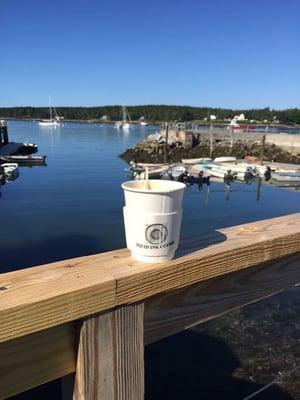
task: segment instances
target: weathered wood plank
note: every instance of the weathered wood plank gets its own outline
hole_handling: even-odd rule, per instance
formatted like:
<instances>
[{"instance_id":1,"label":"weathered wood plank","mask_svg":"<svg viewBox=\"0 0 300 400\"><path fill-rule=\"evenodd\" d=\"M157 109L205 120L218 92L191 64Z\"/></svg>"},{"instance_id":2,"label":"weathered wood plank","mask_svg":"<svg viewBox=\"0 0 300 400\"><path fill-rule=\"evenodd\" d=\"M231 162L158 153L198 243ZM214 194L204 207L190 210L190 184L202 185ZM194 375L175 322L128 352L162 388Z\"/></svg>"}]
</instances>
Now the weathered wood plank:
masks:
<instances>
[{"instance_id":1,"label":"weathered wood plank","mask_svg":"<svg viewBox=\"0 0 300 400\"><path fill-rule=\"evenodd\" d=\"M300 254L296 254L283 259L275 263L270 262L258 267L254 267L244 270L232 273L171 292L162 294L148 299L145 303L145 344L151 343L181 331L197 324L270 296L287 289L300 283Z\"/></svg>"},{"instance_id":2,"label":"weathered wood plank","mask_svg":"<svg viewBox=\"0 0 300 400\"><path fill-rule=\"evenodd\" d=\"M215 244L210 244L213 235L209 235L209 240L205 243L205 238L201 238L187 249L188 254L165 263L157 264L147 264L133 261L129 259L127 254L121 255L105 267L115 278L117 287L116 298L117 305L140 301L157 294L180 288L215 277L277 259L300 251L300 213L292 215L219 230L215 234Z\"/></svg>"},{"instance_id":3,"label":"weathered wood plank","mask_svg":"<svg viewBox=\"0 0 300 400\"><path fill-rule=\"evenodd\" d=\"M130 399L139 400L144 400L144 312L144 303L118 307L115 313L116 350L116 369L117 393L116 400L126 400Z\"/></svg>"},{"instance_id":4,"label":"weathered wood plank","mask_svg":"<svg viewBox=\"0 0 300 400\"><path fill-rule=\"evenodd\" d=\"M6 399L6 398L73 372L75 368L75 328L74 323L69 323L5 342L0 344L0 399Z\"/></svg>"},{"instance_id":5,"label":"weathered wood plank","mask_svg":"<svg viewBox=\"0 0 300 400\"><path fill-rule=\"evenodd\" d=\"M149 298L145 304L145 345L199 323L284 290L294 285L300 287L300 254L294 254L275 263L271 262L244 270L231 273L171 292ZM139 385L143 373L142 366L143 354L142 341L135 342L143 333L143 318L142 305L134 305L124 307L117 307L116 311L101 313L86 320L81 332L81 342L78 355L77 385L80 381L77 399L84 399L82 382L86 382L87 377L92 386L84 387L90 397L94 395L93 390L101 390L108 399L119 400L125 390L124 383L129 382L131 387L140 395L143 391L143 387ZM69 323L29 335L0 344L0 398L4 398L65 375L75 371L75 356L77 344L75 323ZM130 359L130 351L138 355L139 363L128 366L124 361ZM89 346L86 353L82 353L85 344ZM113 372L113 368L118 365L118 372ZM95 357L98 363L92 364Z\"/></svg>"},{"instance_id":6,"label":"weathered wood plank","mask_svg":"<svg viewBox=\"0 0 300 400\"><path fill-rule=\"evenodd\" d=\"M238 270L281 258L300 251L300 214L291 215L220 230L194 242L183 250L182 256L163 264L147 264L132 260L128 250L121 250L65 261L0 275L0 342L24 335L56 325L81 318L119 305L137 302L155 295L187 286Z\"/></svg>"},{"instance_id":7,"label":"weathered wood plank","mask_svg":"<svg viewBox=\"0 0 300 400\"><path fill-rule=\"evenodd\" d=\"M83 317L96 312L113 307L115 303L115 279L100 266L95 257L83 257L80 258L17 271L0 275L0 342L8 340Z\"/></svg>"},{"instance_id":8,"label":"weathered wood plank","mask_svg":"<svg viewBox=\"0 0 300 400\"><path fill-rule=\"evenodd\" d=\"M92 400L96 399L115 400L130 400L128 399L141 400L144 398L144 348L143 335L144 331L143 322L144 319L143 304L134 304L129 306L118 307L115 311L105 313L101 313L85 319L81 331L76 370L74 396L74 400Z\"/></svg>"}]
</instances>

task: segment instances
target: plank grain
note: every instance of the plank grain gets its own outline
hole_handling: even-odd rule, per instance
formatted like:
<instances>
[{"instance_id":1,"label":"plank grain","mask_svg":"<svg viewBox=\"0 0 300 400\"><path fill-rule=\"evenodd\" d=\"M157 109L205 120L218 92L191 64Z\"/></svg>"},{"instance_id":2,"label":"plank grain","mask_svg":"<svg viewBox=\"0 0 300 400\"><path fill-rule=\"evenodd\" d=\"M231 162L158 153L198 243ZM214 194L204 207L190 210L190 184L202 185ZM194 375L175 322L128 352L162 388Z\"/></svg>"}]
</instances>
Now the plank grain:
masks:
<instances>
[{"instance_id":1,"label":"plank grain","mask_svg":"<svg viewBox=\"0 0 300 400\"><path fill-rule=\"evenodd\" d=\"M116 305L140 301L157 294L177 289L232 272L240 270L270 261L274 261L300 251L300 213L288 216L271 219L229 228L219 229L218 236L224 238L216 243L203 245L203 241L200 237L198 243L194 241L191 251L187 254L164 263L158 264L147 264L128 260L128 256L119 257L118 262L105 266L116 279Z\"/></svg>"},{"instance_id":2,"label":"plank grain","mask_svg":"<svg viewBox=\"0 0 300 400\"><path fill-rule=\"evenodd\" d=\"M0 342L8 340L71 321L118 306L139 302L158 294L178 289L219 276L271 261L275 261L300 251L300 213L218 230L198 239L181 249L175 259L161 264L149 264L133 260L128 249L118 250L21 270L0 275Z\"/></svg>"},{"instance_id":3,"label":"plank grain","mask_svg":"<svg viewBox=\"0 0 300 400\"><path fill-rule=\"evenodd\" d=\"M144 319L144 308L143 304L135 304L133 305L118 307L113 311L106 313L102 313L86 318L83 323L81 330L77 361L76 370L74 394L74 400L92 400L97 399L102 400L144 400L144 327L143 323Z\"/></svg>"},{"instance_id":4,"label":"plank grain","mask_svg":"<svg viewBox=\"0 0 300 400\"><path fill-rule=\"evenodd\" d=\"M54 263L42 266L24 269L0 275L0 342L5 341L83 317L115 306L115 279L99 265L96 257L83 257L77 259Z\"/></svg>"},{"instance_id":5,"label":"plank grain","mask_svg":"<svg viewBox=\"0 0 300 400\"><path fill-rule=\"evenodd\" d=\"M39 332L5 342L0 344L0 399L4 399L34 387L69 374L75 370L76 346L76 328L74 323L68 323Z\"/></svg>"},{"instance_id":6,"label":"plank grain","mask_svg":"<svg viewBox=\"0 0 300 400\"><path fill-rule=\"evenodd\" d=\"M191 327L207 320L212 319L231 311L261 300L300 284L300 254L295 254L275 262L268 262L258 267L254 267L228 274L173 291L157 295L146 300L145 305L145 345L156 341Z\"/></svg>"}]
</instances>

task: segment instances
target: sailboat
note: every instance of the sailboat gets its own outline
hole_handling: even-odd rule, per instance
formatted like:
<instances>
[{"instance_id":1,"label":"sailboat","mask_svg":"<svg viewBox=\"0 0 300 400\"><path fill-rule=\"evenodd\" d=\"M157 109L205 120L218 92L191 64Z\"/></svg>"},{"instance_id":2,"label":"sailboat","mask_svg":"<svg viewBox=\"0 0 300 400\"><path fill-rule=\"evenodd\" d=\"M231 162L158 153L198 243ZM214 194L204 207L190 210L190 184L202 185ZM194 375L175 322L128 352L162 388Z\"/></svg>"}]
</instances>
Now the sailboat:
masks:
<instances>
[{"instance_id":1,"label":"sailboat","mask_svg":"<svg viewBox=\"0 0 300 400\"><path fill-rule=\"evenodd\" d=\"M148 122L146 122L144 116L142 116L139 120L139 124L142 126L148 126Z\"/></svg>"},{"instance_id":2,"label":"sailboat","mask_svg":"<svg viewBox=\"0 0 300 400\"><path fill-rule=\"evenodd\" d=\"M115 125L118 129L129 130L130 126L131 126L129 122L127 121L130 121L130 117L127 108L126 110L126 106L122 106L122 121L117 121Z\"/></svg>"},{"instance_id":3,"label":"sailboat","mask_svg":"<svg viewBox=\"0 0 300 400\"><path fill-rule=\"evenodd\" d=\"M41 121L38 122L39 125L44 126L59 126L60 124L60 120L63 119L59 117L56 111L55 107L52 106L50 96L49 99L49 111L50 119L45 119Z\"/></svg>"}]
</instances>

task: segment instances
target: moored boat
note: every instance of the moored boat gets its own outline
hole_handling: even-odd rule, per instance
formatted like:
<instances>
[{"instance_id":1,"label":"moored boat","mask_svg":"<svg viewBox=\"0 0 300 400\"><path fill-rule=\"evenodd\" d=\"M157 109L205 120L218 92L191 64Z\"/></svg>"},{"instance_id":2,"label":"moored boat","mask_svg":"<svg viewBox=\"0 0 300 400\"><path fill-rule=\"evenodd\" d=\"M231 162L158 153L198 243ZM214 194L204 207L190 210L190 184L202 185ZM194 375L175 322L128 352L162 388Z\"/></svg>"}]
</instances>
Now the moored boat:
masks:
<instances>
[{"instance_id":1,"label":"moored boat","mask_svg":"<svg viewBox=\"0 0 300 400\"><path fill-rule=\"evenodd\" d=\"M46 156L41 156L21 155L14 155L4 156L0 155L0 164L3 165L3 163L17 163L20 165L44 165L46 160Z\"/></svg>"},{"instance_id":2,"label":"moored boat","mask_svg":"<svg viewBox=\"0 0 300 400\"><path fill-rule=\"evenodd\" d=\"M199 164L209 162L213 161L212 160L211 158L195 158L193 159L183 159L180 161L184 164Z\"/></svg>"},{"instance_id":3,"label":"moored boat","mask_svg":"<svg viewBox=\"0 0 300 400\"><path fill-rule=\"evenodd\" d=\"M237 160L236 157L230 156L225 156L221 157L216 157L214 160L214 162L232 162Z\"/></svg>"},{"instance_id":4,"label":"moored boat","mask_svg":"<svg viewBox=\"0 0 300 400\"><path fill-rule=\"evenodd\" d=\"M294 182L292 183L299 182L300 184L300 173L292 173L276 172L272 172L271 175L271 179L280 182Z\"/></svg>"},{"instance_id":5,"label":"moored boat","mask_svg":"<svg viewBox=\"0 0 300 400\"><path fill-rule=\"evenodd\" d=\"M162 167L161 167L153 169L149 169L148 171L148 175L149 179L160 179L163 175L163 174L167 172L168 168L169 167L164 166ZM144 170L139 174L138 179L145 179L146 177L146 171Z\"/></svg>"},{"instance_id":6,"label":"moored boat","mask_svg":"<svg viewBox=\"0 0 300 400\"><path fill-rule=\"evenodd\" d=\"M14 174L16 174L18 170L19 166L17 163L4 163L0 165L2 166L1 167L4 172L5 177L7 178Z\"/></svg>"},{"instance_id":7,"label":"moored boat","mask_svg":"<svg viewBox=\"0 0 300 400\"><path fill-rule=\"evenodd\" d=\"M38 124L41 126L50 126L55 127L60 125L61 117L59 117L56 111L55 107L53 107L51 103L51 99L49 96L49 114L50 118L48 119L44 119L40 121L38 121Z\"/></svg>"},{"instance_id":8,"label":"moored boat","mask_svg":"<svg viewBox=\"0 0 300 400\"><path fill-rule=\"evenodd\" d=\"M122 106L122 121L117 121L115 124L115 126L116 128L125 130L125 131L130 129L131 126L129 122L130 122L130 117L128 112L125 106Z\"/></svg>"}]
</instances>

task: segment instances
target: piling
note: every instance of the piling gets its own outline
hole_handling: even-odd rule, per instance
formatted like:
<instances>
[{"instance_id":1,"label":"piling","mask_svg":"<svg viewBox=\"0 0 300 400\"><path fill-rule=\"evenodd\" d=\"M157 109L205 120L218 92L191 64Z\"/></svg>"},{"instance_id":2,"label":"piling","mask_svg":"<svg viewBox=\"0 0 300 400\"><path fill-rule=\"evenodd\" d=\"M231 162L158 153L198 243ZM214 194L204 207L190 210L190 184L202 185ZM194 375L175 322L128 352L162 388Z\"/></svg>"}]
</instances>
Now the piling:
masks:
<instances>
[{"instance_id":1,"label":"piling","mask_svg":"<svg viewBox=\"0 0 300 400\"><path fill-rule=\"evenodd\" d=\"M0 145L7 145L9 142L8 136L7 123L6 125L5 121L0 121Z\"/></svg>"},{"instance_id":2,"label":"piling","mask_svg":"<svg viewBox=\"0 0 300 400\"><path fill-rule=\"evenodd\" d=\"M261 148L260 159L260 164L263 165L264 153L265 149L266 135L263 135L262 140Z\"/></svg>"},{"instance_id":3,"label":"piling","mask_svg":"<svg viewBox=\"0 0 300 400\"><path fill-rule=\"evenodd\" d=\"M213 148L213 130L214 128L212 124L210 126L210 158L212 158Z\"/></svg>"},{"instance_id":4,"label":"piling","mask_svg":"<svg viewBox=\"0 0 300 400\"><path fill-rule=\"evenodd\" d=\"M166 131L165 146L164 159L164 163L167 164L168 154L168 137L169 127L168 122L165 126Z\"/></svg>"}]
</instances>

